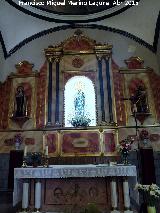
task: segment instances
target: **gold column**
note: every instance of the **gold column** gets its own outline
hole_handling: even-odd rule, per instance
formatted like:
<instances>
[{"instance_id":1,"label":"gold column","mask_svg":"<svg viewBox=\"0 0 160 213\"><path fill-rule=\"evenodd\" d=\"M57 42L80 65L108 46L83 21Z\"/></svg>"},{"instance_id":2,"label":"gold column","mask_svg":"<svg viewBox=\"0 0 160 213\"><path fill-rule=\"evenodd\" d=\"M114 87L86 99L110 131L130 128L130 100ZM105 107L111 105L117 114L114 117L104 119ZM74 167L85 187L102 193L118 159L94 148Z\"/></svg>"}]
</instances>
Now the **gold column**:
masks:
<instances>
[{"instance_id":1,"label":"gold column","mask_svg":"<svg viewBox=\"0 0 160 213\"><path fill-rule=\"evenodd\" d=\"M45 55L47 59L48 63L48 90L46 89L46 97L48 92L48 96L46 100L46 106L48 110L47 109L46 115L47 119L46 120L46 125L48 126L52 126L53 124L53 123L57 125L58 124L59 126L59 119L57 121L57 117L59 118L59 64L62 53L62 47L54 47L50 46L46 49L45 50ZM54 82L56 86L56 92L55 103L53 103L53 75L55 74L55 80ZM53 109L55 106L55 116L53 116ZM55 117L55 122L53 122L53 117ZM53 69L53 64L55 67L54 71ZM55 104L54 106L52 105ZM54 72L55 70L55 73Z\"/></svg>"}]
</instances>

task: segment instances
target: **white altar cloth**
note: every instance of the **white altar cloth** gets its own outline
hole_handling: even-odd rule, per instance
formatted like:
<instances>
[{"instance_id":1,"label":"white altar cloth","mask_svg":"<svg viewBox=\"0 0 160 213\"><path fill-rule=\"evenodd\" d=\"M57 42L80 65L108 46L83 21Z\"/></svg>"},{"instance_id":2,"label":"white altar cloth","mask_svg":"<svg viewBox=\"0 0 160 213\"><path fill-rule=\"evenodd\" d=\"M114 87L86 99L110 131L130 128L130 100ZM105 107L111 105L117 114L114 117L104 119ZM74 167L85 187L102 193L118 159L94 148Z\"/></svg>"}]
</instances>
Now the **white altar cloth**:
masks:
<instances>
[{"instance_id":1,"label":"white altar cloth","mask_svg":"<svg viewBox=\"0 0 160 213\"><path fill-rule=\"evenodd\" d=\"M107 164L103 164L95 165L91 164L89 165L50 165L49 168L38 167L36 168L31 167L23 168L15 168L14 171L14 186L13 199L13 203L14 207L20 200L21 202L22 194L22 185L23 179L34 179L61 178L81 177L85 178L94 177L102 177L113 176L113 177L117 176L130 177L130 184L131 188L133 188L137 181L137 177L136 166L130 165L126 166L122 165L108 166Z\"/></svg>"}]
</instances>

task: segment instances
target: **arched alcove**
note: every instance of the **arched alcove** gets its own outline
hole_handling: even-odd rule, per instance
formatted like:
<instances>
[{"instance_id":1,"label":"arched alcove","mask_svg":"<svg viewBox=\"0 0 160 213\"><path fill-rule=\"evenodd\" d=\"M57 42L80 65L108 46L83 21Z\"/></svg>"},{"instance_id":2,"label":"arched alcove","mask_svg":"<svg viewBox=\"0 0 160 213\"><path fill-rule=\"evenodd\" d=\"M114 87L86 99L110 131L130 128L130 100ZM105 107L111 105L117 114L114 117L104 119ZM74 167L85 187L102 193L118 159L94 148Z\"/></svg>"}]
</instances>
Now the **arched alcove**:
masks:
<instances>
[{"instance_id":1,"label":"arched alcove","mask_svg":"<svg viewBox=\"0 0 160 213\"><path fill-rule=\"evenodd\" d=\"M65 86L64 97L64 117L65 127L72 127L73 125L73 121L77 120L77 122L83 119L87 122L87 125L92 126L96 126L96 104L95 91L94 86L92 82L88 77L84 76L74 76L68 80Z\"/></svg>"}]
</instances>

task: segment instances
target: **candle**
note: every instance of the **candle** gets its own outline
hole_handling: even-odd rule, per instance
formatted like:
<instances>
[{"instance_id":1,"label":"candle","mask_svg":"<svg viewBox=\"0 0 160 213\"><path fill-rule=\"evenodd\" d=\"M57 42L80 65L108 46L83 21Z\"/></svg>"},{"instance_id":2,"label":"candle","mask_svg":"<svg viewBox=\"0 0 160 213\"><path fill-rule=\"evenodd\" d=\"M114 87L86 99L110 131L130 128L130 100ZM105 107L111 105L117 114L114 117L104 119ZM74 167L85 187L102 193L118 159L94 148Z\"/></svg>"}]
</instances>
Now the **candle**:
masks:
<instances>
[{"instance_id":1,"label":"candle","mask_svg":"<svg viewBox=\"0 0 160 213\"><path fill-rule=\"evenodd\" d=\"M45 146L45 155L48 156L48 146Z\"/></svg>"},{"instance_id":2,"label":"candle","mask_svg":"<svg viewBox=\"0 0 160 213\"><path fill-rule=\"evenodd\" d=\"M25 146L24 149L24 157L28 156L27 155L27 146Z\"/></svg>"},{"instance_id":3,"label":"candle","mask_svg":"<svg viewBox=\"0 0 160 213\"><path fill-rule=\"evenodd\" d=\"M43 135L43 151L45 154L45 149L46 145L45 140L45 135Z\"/></svg>"}]
</instances>

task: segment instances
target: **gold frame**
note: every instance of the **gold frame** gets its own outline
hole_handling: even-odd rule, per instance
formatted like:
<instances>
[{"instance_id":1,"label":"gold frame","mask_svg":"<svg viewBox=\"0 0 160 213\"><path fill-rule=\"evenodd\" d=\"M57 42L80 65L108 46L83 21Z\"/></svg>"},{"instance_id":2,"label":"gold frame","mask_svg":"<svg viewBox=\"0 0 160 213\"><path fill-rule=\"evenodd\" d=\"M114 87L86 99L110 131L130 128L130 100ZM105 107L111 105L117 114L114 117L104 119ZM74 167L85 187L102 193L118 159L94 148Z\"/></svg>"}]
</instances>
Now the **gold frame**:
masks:
<instances>
[{"instance_id":1,"label":"gold frame","mask_svg":"<svg viewBox=\"0 0 160 213\"><path fill-rule=\"evenodd\" d=\"M64 154L62 151L62 138L65 133L69 133L78 132L78 133L83 132L95 132L95 133L97 132L99 136L99 142L100 140L100 133L98 129L92 130L81 130L75 129L77 130L66 130L60 131L60 144L59 142L60 148L60 156L63 157L80 157L84 156L82 157L91 156L101 156L101 144L99 144L100 150L99 152L93 154L89 152L85 154L78 153L74 153Z\"/></svg>"},{"instance_id":2,"label":"gold frame","mask_svg":"<svg viewBox=\"0 0 160 213\"><path fill-rule=\"evenodd\" d=\"M129 91L128 86L132 79L136 78L141 79L143 79L144 84L147 86L147 93L148 99L151 101L148 101L149 109L150 112L154 119L154 122L156 122L157 118L157 114L155 109L155 105L153 97L152 92L150 85L149 78L147 74L148 73L144 71L142 72L141 72L137 70L135 71L137 72L132 72L132 71L129 73L124 72L125 83L124 84L124 95L125 97L129 97ZM130 102L128 101L126 101L125 104L126 121L126 126L130 126L129 123L129 116L130 118L133 114L131 110ZM132 75L133 77L133 78L129 80L129 78L127 81L127 75ZM141 73L141 76L137 75Z\"/></svg>"},{"instance_id":3,"label":"gold frame","mask_svg":"<svg viewBox=\"0 0 160 213\"><path fill-rule=\"evenodd\" d=\"M116 150L116 148L119 143L119 134L118 129L112 129L114 135L115 143L115 151L113 152L107 152L109 153L105 152L105 150L104 145L105 147L104 138L104 133L108 131L112 131L108 129L104 129L103 134L103 139L102 150L103 150L102 154L105 156L117 156L118 154Z\"/></svg>"},{"instance_id":4,"label":"gold frame","mask_svg":"<svg viewBox=\"0 0 160 213\"><path fill-rule=\"evenodd\" d=\"M44 134L42 135L43 139L42 152L44 152L44 148L43 150L44 146L45 143L46 145L47 139L46 138L47 134L53 134L53 133L57 135L56 138L57 136L56 141L56 149L55 153L48 153L48 156L51 157L55 157L59 156L59 152L60 154L59 149L60 151L59 143L60 139L59 138L59 132L57 131L50 131L48 130L42 133Z\"/></svg>"},{"instance_id":5,"label":"gold frame","mask_svg":"<svg viewBox=\"0 0 160 213\"><path fill-rule=\"evenodd\" d=\"M14 88L15 88L19 85L17 84L28 83L29 83L32 89L32 93L31 100L32 106L35 108L31 108L31 111L30 118L33 119L33 128L36 128L36 117L37 99L37 81L38 73L35 72L35 73L25 75L21 74L13 74L10 76L9 77L11 80L11 91L9 100L9 104L8 121L8 125L9 127L12 126L12 122L13 123L10 118L13 116L14 106ZM18 79L17 78L21 80L19 82L15 82L14 79ZM33 81L33 83L30 83L31 78Z\"/></svg>"}]
</instances>

